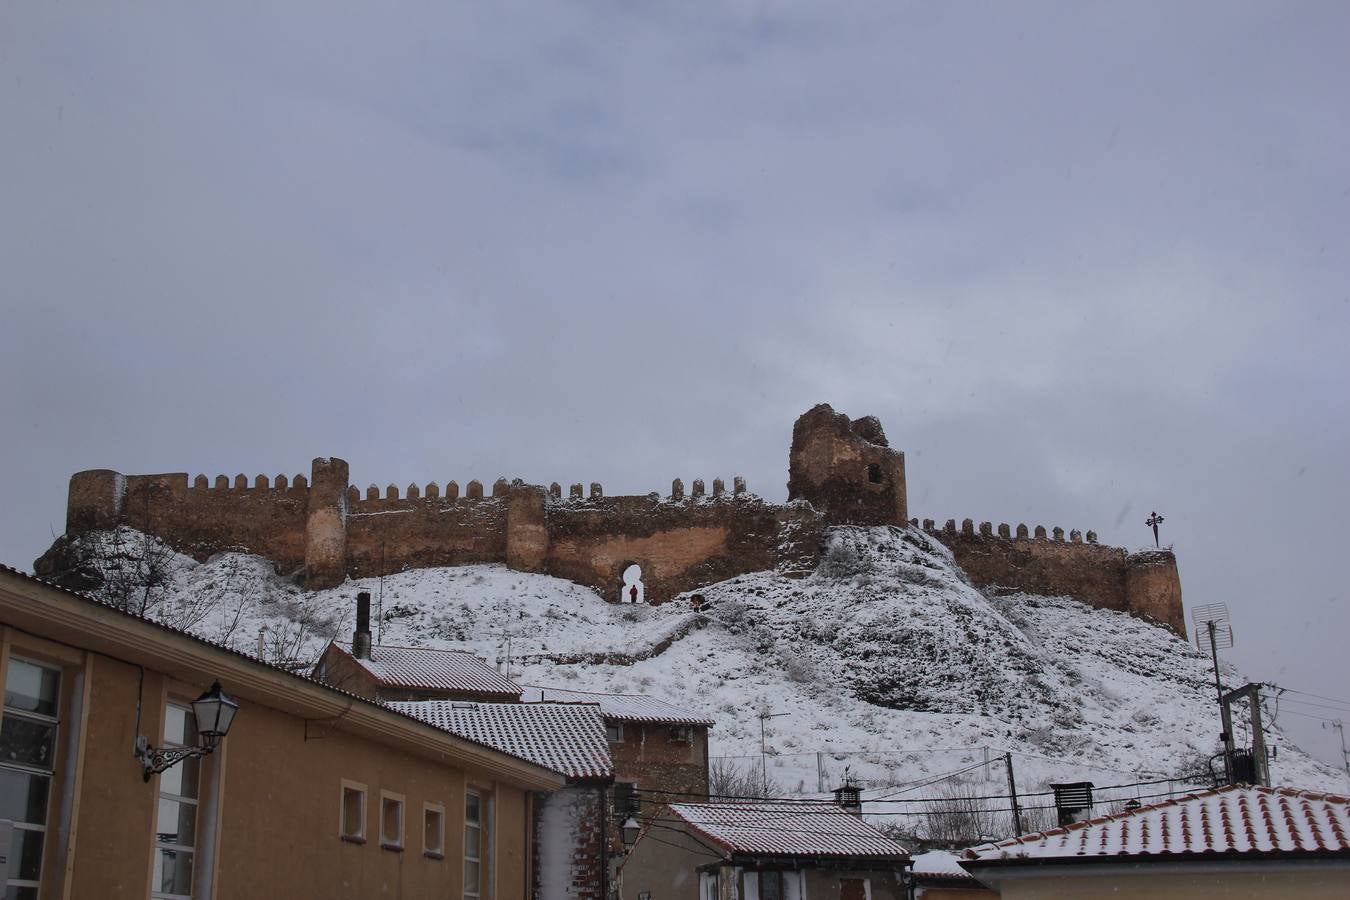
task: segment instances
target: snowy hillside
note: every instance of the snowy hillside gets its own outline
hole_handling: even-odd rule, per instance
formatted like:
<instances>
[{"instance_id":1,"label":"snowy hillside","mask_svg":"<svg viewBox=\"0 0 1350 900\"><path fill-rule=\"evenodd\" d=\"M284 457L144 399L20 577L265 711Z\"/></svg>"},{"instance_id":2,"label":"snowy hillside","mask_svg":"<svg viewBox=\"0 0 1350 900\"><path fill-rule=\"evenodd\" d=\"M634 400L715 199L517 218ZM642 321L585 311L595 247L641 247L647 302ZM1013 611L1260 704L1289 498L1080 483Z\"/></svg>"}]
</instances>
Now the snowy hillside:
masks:
<instances>
[{"instance_id":1,"label":"snowy hillside","mask_svg":"<svg viewBox=\"0 0 1350 900\"><path fill-rule=\"evenodd\" d=\"M714 717L712 755L743 774L759 772L761 712L767 712L768 776L779 793L810 793L836 786L846 770L865 781L868 798L940 796L917 781L973 765L965 777L987 794L1003 791L1002 753L1013 751L1019 790L1031 792L1051 781L1091 780L1101 787L1202 771L1219 732L1208 658L1171 633L1120 613L1092 609L1068 599L1022 595L986 596L967 582L944 547L917 529L835 528L818 571L800 580L769 572L741 576L704 589L701 610L687 596L659 607L615 605L570 582L489 565L410 571L306 595L255 557L225 553L204 564L151 547L164 582L145 594L120 583L144 567L146 539L134 532L101 539L121 556L110 589L147 607L147 613L273 661L314 660L329 636L349 634L357 590L369 590L384 609L379 642L472 650L505 669L509 644L511 674L523 684L605 692L648 693ZM1342 790L1340 774L1300 752L1277 733L1273 780L1289 786ZM1182 785L1163 783L1111 792L1111 799L1157 796ZM1230 667L1224 681L1236 685L1246 680Z\"/></svg>"}]
</instances>

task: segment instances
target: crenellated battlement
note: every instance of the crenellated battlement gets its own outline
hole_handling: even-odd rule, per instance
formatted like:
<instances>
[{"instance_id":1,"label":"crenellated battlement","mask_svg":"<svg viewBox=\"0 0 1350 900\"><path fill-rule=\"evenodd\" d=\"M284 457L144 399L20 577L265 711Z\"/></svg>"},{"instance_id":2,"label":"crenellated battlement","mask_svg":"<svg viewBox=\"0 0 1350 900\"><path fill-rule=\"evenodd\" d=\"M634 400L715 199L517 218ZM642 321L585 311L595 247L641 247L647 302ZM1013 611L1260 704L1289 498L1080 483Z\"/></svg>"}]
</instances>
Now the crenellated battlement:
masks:
<instances>
[{"instance_id":1,"label":"crenellated battlement","mask_svg":"<svg viewBox=\"0 0 1350 900\"><path fill-rule=\"evenodd\" d=\"M950 549L958 563L976 585L985 588L1002 588L1043 595L1067 595L1096 606L1127 612L1159 622L1182 635L1186 633L1175 557L1169 549L1129 555L1125 549L1099 544L1097 532L1051 526L979 522L967 518L959 522L948 518L940 528L933 519L910 519L910 525L921 528Z\"/></svg>"},{"instance_id":2,"label":"crenellated battlement","mask_svg":"<svg viewBox=\"0 0 1350 900\"><path fill-rule=\"evenodd\" d=\"M986 520L978 525L978 535L986 537L997 537L1013 540L1053 540L1057 542L1065 542L1065 530L1057 526L1052 526L1052 533L1048 533L1044 525L1035 525L1033 534L1026 524L1020 523L1015 526L1015 534L1011 525L1002 523L996 526ZM954 535L958 533L958 527L955 519L950 519L939 529L934 520L913 518L909 523L914 527L920 527L925 531L939 536L942 533ZM1099 541L1096 531L1089 530L1085 533L1073 528L1068 533L1068 542L1095 544ZM972 519L963 519L959 527L959 534L970 536L976 535L976 527Z\"/></svg>"},{"instance_id":3,"label":"crenellated battlement","mask_svg":"<svg viewBox=\"0 0 1350 900\"><path fill-rule=\"evenodd\" d=\"M976 585L1075 597L1085 602L1150 617L1182 632L1180 586L1171 552L1130 556L1122 549L1100 545L1095 531L949 519L939 528L933 519L908 519L904 453L891 448L877 418L849 419L823 403L802 415L794 425L789 461L788 504L769 503L749 491L744 476L683 479L674 477L667 494L607 495L600 481L533 485L499 476L487 486L479 480L357 486L350 481L347 463L338 458L314 458L308 475L126 475L110 470L89 470L71 477L67 515L67 535L125 525L159 536L176 549L202 559L224 550L246 550L269 558L281 573L300 576L308 587L332 587L345 579L423 567L491 562L572 579L616 598L624 570L638 564L648 602L662 602L677 594L750 571L774 569L797 576L811 572L819 558L822 530L832 524L913 526L947 545ZM46 555L35 564L40 572L55 565Z\"/></svg>"}]
</instances>

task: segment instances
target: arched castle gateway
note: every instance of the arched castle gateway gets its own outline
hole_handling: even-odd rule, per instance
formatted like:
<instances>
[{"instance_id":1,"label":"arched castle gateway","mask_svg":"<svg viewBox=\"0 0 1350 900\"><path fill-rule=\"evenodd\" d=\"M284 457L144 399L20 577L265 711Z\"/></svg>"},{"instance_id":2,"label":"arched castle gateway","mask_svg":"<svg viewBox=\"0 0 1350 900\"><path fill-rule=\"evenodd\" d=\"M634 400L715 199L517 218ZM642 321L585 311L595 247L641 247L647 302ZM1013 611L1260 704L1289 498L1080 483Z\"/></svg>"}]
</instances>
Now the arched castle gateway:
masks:
<instances>
[{"instance_id":1,"label":"arched castle gateway","mask_svg":"<svg viewBox=\"0 0 1350 900\"><path fill-rule=\"evenodd\" d=\"M747 572L774 569L791 574L810 572L819 558L822 529L835 524L919 526L908 517L904 454L890 447L879 420L870 416L852 420L822 403L795 422L789 461L789 503L771 504L748 492L743 478L735 477L730 491L716 478L709 493L698 479L687 494L677 478L669 495L605 496L600 483L572 485L566 497L558 483L546 487L499 479L487 493L480 482L438 484L360 488L349 483L347 462L334 458L314 459L309 476L189 478L186 473L128 476L106 469L76 473L70 481L66 536L34 564L38 573L61 581L67 538L123 524L160 537L177 550L201 559L224 550L247 550L270 559L280 573L301 575L308 588L332 587L346 579L414 568L490 562L574 580L617 602L627 568L639 566L645 602L661 603L680 593ZM1026 528L948 521L942 529L925 519L924 530L948 546L975 583L1050 595L1066 594L1095 606L1131 612L1184 632L1180 585L1174 556L1169 550L1135 554L1097 544L1095 534Z\"/></svg>"}]
</instances>

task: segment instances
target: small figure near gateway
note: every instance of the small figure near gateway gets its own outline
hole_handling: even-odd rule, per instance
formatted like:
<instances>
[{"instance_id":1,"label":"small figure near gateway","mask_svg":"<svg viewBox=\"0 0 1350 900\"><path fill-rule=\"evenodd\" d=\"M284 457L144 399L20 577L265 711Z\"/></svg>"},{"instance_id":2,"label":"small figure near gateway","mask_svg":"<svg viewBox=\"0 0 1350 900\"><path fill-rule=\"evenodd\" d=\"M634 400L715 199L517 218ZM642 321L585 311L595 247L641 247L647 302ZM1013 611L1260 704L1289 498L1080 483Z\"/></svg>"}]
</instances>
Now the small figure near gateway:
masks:
<instances>
[{"instance_id":1,"label":"small figure near gateway","mask_svg":"<svg viewBox=\"0 0 1350 900\"><path fill-rule=\"evenodd\" d=\"M645 601L645 587L642 581L642 571L640 565L632 564L625 568L623 575L623 586L620 593L620 602L637 604Z\"/></svg>"}]
</instances>

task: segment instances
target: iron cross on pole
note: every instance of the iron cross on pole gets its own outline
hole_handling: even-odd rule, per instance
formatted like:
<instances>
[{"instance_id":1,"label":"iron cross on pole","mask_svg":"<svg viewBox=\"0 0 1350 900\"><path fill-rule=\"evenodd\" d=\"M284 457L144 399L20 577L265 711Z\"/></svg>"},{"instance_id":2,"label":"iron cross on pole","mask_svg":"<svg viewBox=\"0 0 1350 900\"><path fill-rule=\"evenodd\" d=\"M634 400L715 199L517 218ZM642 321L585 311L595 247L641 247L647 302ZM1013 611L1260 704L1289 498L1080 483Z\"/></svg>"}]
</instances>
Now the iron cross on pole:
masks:
<instances>
[{"instance_id":1,"label":"iron cross on pole","mask_svg":"<svg viewBox=\"0 0 1350 900\"><path fill-rule=\"evenodd\" d=\"M1155 539L1155 548L1160 548L1159 535L1159 526L1165 519L1154 510L1146 521L1146 525L1151 526Z\"/></svg>"}]
</instances>

